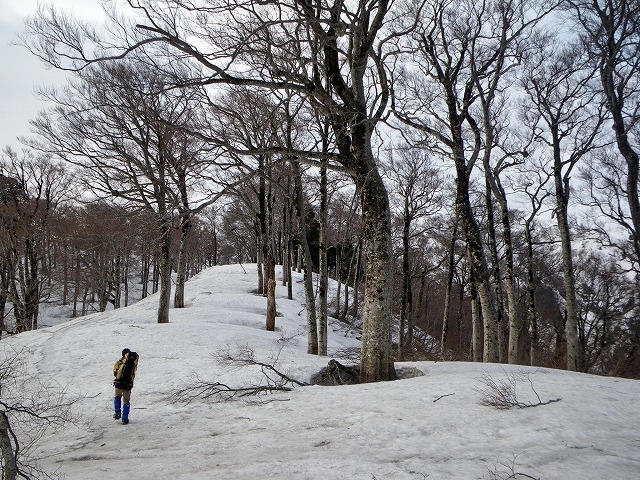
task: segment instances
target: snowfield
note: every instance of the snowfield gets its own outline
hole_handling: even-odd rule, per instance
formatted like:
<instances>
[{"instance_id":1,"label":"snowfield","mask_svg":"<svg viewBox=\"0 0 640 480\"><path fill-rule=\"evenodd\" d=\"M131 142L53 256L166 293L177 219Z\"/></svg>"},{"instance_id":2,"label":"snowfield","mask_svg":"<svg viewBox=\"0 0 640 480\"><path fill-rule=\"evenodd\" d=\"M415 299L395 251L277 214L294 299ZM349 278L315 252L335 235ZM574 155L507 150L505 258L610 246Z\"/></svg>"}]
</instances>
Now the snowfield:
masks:
<instances>
[{"instance_id":1,"label":"snowfield","mask_svg":"<svg viewBox=\"0 0 640 480\"><path fill-rule=\"evenodd\" d=\"M217 354L249 348L259 362L272 363L289 376L305 383L327 363L333 353L360 345L353 331L332 320L329 331L329 358L306 355L306 319L301 275L295 275L294 301L286 299L286 289L278 281L276 333L265 331L266 299L252 293L257 284L256 265L235 265L210 268L187 282L185 309L171 309L169 324L155 324L156 295L129 307L72 320L55 326L3 339L0 344L3 360L22 351L23 368L16 367L18 395L27 397L45 385L63 388L68 398L80 399L70 408L76 422L57 429L48 428L28 452L33 463L46 472L71 480L312 479L422 480L427 479L526 479L627 480L640 479L640 382L522 366L442 362L415 362L396 365L416 368L425 375L384 383L330 387L312 386L224 403L198 399L188 403L175 400L171 394L199 379L237 387L266 383L258 367L232 367L221 364ZM130 424L125 426L113 420L112 367L125 346L139 353L140 359L131 404ZM520 401L538 402L529 380L543 402L561 397L561 401L531 408L500 410L482 405L478 391L483 375L502 381L512 373L523 376L517 391Z\"/></svg>"}]
</instances>

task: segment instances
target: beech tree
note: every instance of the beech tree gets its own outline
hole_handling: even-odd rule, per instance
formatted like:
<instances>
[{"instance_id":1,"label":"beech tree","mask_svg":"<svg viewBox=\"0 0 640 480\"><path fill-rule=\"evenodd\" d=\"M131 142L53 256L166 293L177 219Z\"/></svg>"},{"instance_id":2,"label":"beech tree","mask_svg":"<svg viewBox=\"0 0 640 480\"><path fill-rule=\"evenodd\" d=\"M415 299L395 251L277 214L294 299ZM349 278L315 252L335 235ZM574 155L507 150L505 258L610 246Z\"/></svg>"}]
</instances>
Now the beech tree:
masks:
<instances>
[{"instance_id":1,"label":"beech tree","mask_svg":"<svg viewBox=\"0 0 640 480\"><path fill-rule=\"evenodd\" d=\"M113 43L105 42L97 52L84 41L99 40L93 29L68 19L64 22L51 10L31 19L32 47L46 61L64 68L83 68L88 62L120 57L151 43L162 43L200 63L203 69L202 75L180 80L180 84L225 84L248 85L267 91L285 88L303 96L330 121L339 154L328 156L346 170L356 185L362 206L367 268L363 314L364 322L361 362L361 381L388 380L394 378L391 342L392 295L392 264L389 203L386 189L375 161L372 144L376 126L386 112L390 89L389 76L385 63L390 43L397 36L384 33L386 19L391 7L388 0L344 2L337 0L327 3L298 0L272 1L241 0L186 4L178 0L149 1L130 1L129 5L138 16L137 33L125 29L133 41L119 50L112 48ZM316 151L290 153L304 159L328 157ZM167 65L161 56L155 56L155 67L161 69Z\"/></svg>"},{"instance_id":2,"label":"beech tree","mask_svg":"<svg viewBox=\"0 0 640 480\"><path fill-rule=\"evenodd\" d=\"M4 318L4 303L7 299L12 303L16 333L38 328L39 307L44 295L45 278L46 270L44 266L46 239L56 210L64 200L69 188L69 180L63 168L46 155L38 155L26 149L21 155L7 148L0 159L0 284L3 307L2 312Z\"/></svg>"},{"instance_id":3,"label":"beech tree","mask_svg":"<svg viewBox=\"0 0 640 480\"><path fill-rule=\"evenodd\" d=\"M601 86L600 91L605 100L604 105L608 111L617 150L626 163L626 177L620 183L623 188L628 208L629 224L633 228L625 228L629 232L636 263L640 265L640 154L638 128L640 113L638 106L638 100L640 93L640 57L639 53L640 35L640 2L636 0L566 0L565 5L573 15L579 28L578 31L593 67L597 72Z\"/></svg>"},{"instance_id":4,"label":"beech tree","mask_svg":"<svg viewBox=\"0 0 640 480\"><path fill-rule=\"evenodd\" d=\"M594 73L585 60L584 52L578 47L570 45L558 52L552 43L544 43L531 61L522 82L529 100L522 108L524 121L530 126L534 140L545 147L544 155L551 158L548 167L553 173L557 223L562 247L562 254L566 316L567 370L581 371L581 357L578 340L579 336L571 232L569 226L570 179L577 163L598 145L598 135L604 120L594 92L589 86Z\"/></svg>"},{"instance_id":5,"label":"beech tree","mask_svg":"<svg viewBox=\"0 0 640 480\"><path fill-rule=\"evenodd\" d=\"M613 351L628 352L624 344L632 339L633 333L628 330L626 318L633 318L633 312L636 307L634 300L633 285L620 276L614 263L603 252L583 250L577 255L576 288L578 299L578 339L583 357L583 371L601 375L616 369Z\"/></svg>"},{"instance_id":6,"label":"beech tree","mask_svg":"<svg viewBox=\"0 0 640 480\"><path fill-rule=\"evenodd\" d=\"M208 98L208 109L206 113L209 118L206 125L201 125L197 133L204 136L224 143L227 149L225 169L232 167L233 173L229 175L231 183L227 187L233 195L241 199L246 205L255 212L255 220L258 282L257 291L267 297L267 330L273 331L275 327L275 258L273 232L274 212L273 197L274 181L272 172L277 161L271 153L261 152L254 155L238 155L236 151L247 151L253 149L266 149L275 143L281 143L282 130L281 124L284 120L284 115L276 98L270 95L263 95L246 87L234 87L227 89L223 98L214 101Z\"/></svg>"},{"instance_id":7,"label":"beech tree","mask_svg":"<svg viewBox=\"0 0 640 480\"><path fill-rule=\"evenodd\" d=\"M417 238L429 234L429 217L435 216L442 207L442 188L443 179L433 164L428 152L420 149L412 149L404 147L397 150L397 154L390 159L390 164L387 168L387 176L390 180L392 195L392 209L401 222L402 240L402 274L400 300L400 317L398 347L399 358L402 358L405 347L411 347L414 323L413 277L411 253Z\"/></svg>"},{"instance_id":8,"label":"beech tree","mask_svg":"<svg viewBox=\"0 0 640 480\"><path fill-rule=\"evenodd\" d=\"M579 179L585 187L580 190L578 198L581 204L588 208L582 226L589 237L594 238L601 246L616 251L616 265L621 275L626 275L631 272L640 273L640 259L636 256L635 237L635 229L628 208L627 179L627 163L612 145L586 158L579 173Z\"/></svg>"},{"instance_id":9,"label":"beech tree","mask_svg":"<svg viewBox=\"0 0 640 480\"><path fill-rule=\"evenodd\" d=\"M520 184L521 191L529 201L530 207L528 213L523 220L523 231L526 249L525 261L526 279L526 315L529 332L530 352L530 366L540 366L540 349L538 316L535 297L538 284L536 277L536 262L534 256L535 239L534 232L540 226L535 222L538 215L545 210L544 201L550 194L546 186L552 175L551 172L546 172L542 166L529 164L530 168L523 168Z\"/></svg>"},{"instance_id":10,"label":"beech tree","mask_svg":"<svg viewBox=\"0 0 640 480\"><path fill-rule=\"evenodd\" d=\"M160 275L161 292L158 310L158 323L169 322L169 306L171 289L172 239L175 210L184 205L180 193L184 188L186 163L193 161L194 155L183 135L177 131L178 125L187 121L184 117L192 114L189 89L178 92L164 90L168 79L133 62L101 64L84 71L61 93L51 92L49 96L59 104L48 112L44 112L32 123L43 140L32 144L39 149L50 152L81 168L85 185L97 198L116 197L125 208L141 209L154 214L161 252Z\"/></svg>"},{"instance_id":11,"label":"beech tree","mask_svg":"<svg viewBox=\"0 0 640 480\"><path fill-rule=\"evenodd\" d=\"M406 47L417 72L408 75L402 94L396 97L396 114L401 121L435 140L453 161L456 174L456 207L466 242L471 274L483 321L483 360L496 363L499 359L499 327L490 285L490 273L486 256L483 251L483 239L471 202L471 186L473 171L478 160L491 157L495 143L489 128L495 120L486 116L492 113L491 101L504 85L504 78L518 63L534 27L553 7L553 2L531 2L523 0L476 2L469 0L439 0L429 4L418 18L418 26Z\"/></svg>"}]
</instances>

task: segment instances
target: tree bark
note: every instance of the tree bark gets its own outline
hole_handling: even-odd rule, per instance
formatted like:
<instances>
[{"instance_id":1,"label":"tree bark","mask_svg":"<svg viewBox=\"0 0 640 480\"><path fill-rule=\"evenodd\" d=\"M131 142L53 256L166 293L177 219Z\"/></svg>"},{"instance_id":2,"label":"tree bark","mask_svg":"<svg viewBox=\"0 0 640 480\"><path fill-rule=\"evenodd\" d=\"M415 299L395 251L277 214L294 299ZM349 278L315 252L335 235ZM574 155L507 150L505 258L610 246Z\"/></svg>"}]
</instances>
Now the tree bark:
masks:
<instances>
[{"instance_id":1,"label":"tree bark","mask_svg":"<svg viewBox=\"0 0 640 480\"><path fill-rule=\"evenodd\" d=\"M276 289L275 266L275 260L271 252L271 248L268 248L266 263L267 269L267 293L266 291L267 302L266 331L275 331L276 319Z\"/></svg>"},{"instance_id":2,"label":"tree bark","mask_svg":"<svg viewBox=\"0 0 640 480\"><path fill-rule=\"evenodd\" d=\"M560 152L558 148L554 156L556 160L556 168L554 168L554 176L556 188L557 207L556 214L560 238L561 238L563 271L565 294L566 324L567 369L571 371L580 371L580 359L578 339L578 327L576 306L575 275L573 264L572 247L567 208L568 202L568 194L564 185L561 171ZM568 179L565 180L568 187Z\"/></svg>"},{"instance_id":3,"label":"tree bark","mask_svg":"<svg viewBox=\"0 0 640 480\"><path fill-rule=\"evenodd\" d=\"M398 342L398 356L399 360L403 360L406 337L405 329L408 322L408 318L411 314L412 308L411 282L410 261L409 257L411 217L409 211L409 195L404 198L403 220L402 243L402 276L401 297L400 320Z\"/></svg>"},{"instance_id":4,"label":"tree bark","mask_svg":"<svg viewBox=\"0 0 640 480\"><path fill-rule=\"evenodd\" d=\"M160 295L157 316L157 323L169 323L169 310L171 295L171 282L172 260L171 256L172 236L172 223L171 218L164 217L160 219L161 225L160 265Z\"/></svg>"},{"instance_id":5,"label":"tree bark","mask_svg":"<svg viewBox=\"0 0 640 480\"><path fill-rule=\"evenodd\" d=\"M455 159L457 173L456 180L456 208L461 221L467 245L467 250L470 266L471 280L474 284L480 305L481 317L483 321L483 358L485 362L499 362L498 329L489 284L489 275L479 229L474 216L469 197L469 176L462 146L462 136L460 131L453 138L460 137L454 142L456 152Z\"/></svg>"},{"instance_id":6,"label":"tree bark","mask_svg":"<svg viewBox=\"0 0 640 480\"><path fill-rule=\"evenodd\" d=\"M0 444L3 462L3 480L16 480L18 473L18 469L14 450L12 444L10 432L10 424L6 412L0 410Z\"/></svg>"},{"instance_id":7,"label":"tree bark","mask_svg":"<svg viewBox=\"0 0 640 480\"><path fill-rule=\"evenodd\" d=\"M471 292L471 304L472 326L472 357L474 362L482 362L484 357L483 352L483 325L481 307L478 299L476 287L474 282L470 281L469 285Z\"/></svg>"},{"instance_id":8,"label":"tree bark","mask_svg":"<svg viewBox=\"0 0 640 480\"><path fill-rule=\"evenodd\" d=\"M304 202L302 186L302 176L299 165L296 161L291 162L295 185L295 203L298 223L299 241L301 247L304 254L304 282L305 298L307 317L307 328L308 338L307 353L317 355L318 353L318 335L317 316L313 283L313 261L307 238L307 228L304 211Z\"/></svg>"},{"instance_id":9,"label":"tree bark","mask_svg":"<svg viewBox=\"0 0 640 480\"><path fill-rule=\"evenodd\" d=\"M458 223L456 219L453 229L449 250L448 264L447 269L447 280L444 304L440 351L440 355L442 359L445 359L447 346L449 323L449 318L450 300L454 274L455 264L455 248L457 237L457 233Z\"/></svg>"},{"instance_id":10,"label":"tree bark","mask_svg":"<svg viewBox=\"0 0 640 480\"><path fill-rule=\"evenodd\" d=\"M525 239L527 247L527 317L529 326L530 346L530 366L539 366L539 344L537 318L535 303L535 286L533 252L533 246L531 232L531 226L529 220L525 225Z\"/></svg>"},{"instance_id":11,"label":"tree bark","mask_svg":"<svg viewBox=\"0 0 640 480\"><path fill-rule=\"evenodd\" d=\"M486 199L487 217L488 243L491 261L491 270L490 275L493 280L493 290L495 293L496 317L496 322L498 333L499 359L500 363L506 363L508 359L508 351L509 341L508 336L509 330L504 309L504 297L502 281L500 270L500 260L497 247L495 219L494 213L493 196L488 176L491 175L486 165L485 169L486 183ZM490 149L487 148L485 158L489 155Z\"/></svg>"},{"instance_id":12,"label":"tree bark","mask_svg":"<svg viewBox=\"0 0 640 480\"><path fill-rule=\"evenodd\" d=\"M498 202L500 209L504 249L505 276L508 320L506 333L501 336L506 343L507 351L507 356L500 361L506 360L510 364L518 364L520 359L519 346L520 335L523 328L522 318L518 314L517 308L512 237L512 231L508 205L506 194L503 188L498 174L490 171L490 166L487 159L485 166L488 185L493 193ZM502 299L501 279L495 278L496 282L500 283L500 287L496 287L498 298ZM496 253L494 261L498 261ZM503 304L501 299L499 305Z\"/></svg>"},{"instance_id":13,"label":"tree bark","mask_svg":"<svg viewBox=\"0 0 640 480\"><path fill-rule=\"evenodd\" d=\"M188 249L188 243L189 233L191 229L191 220L189 214L183 214L181 220L180 239L177 262L176 283L174 297L174 308L185 308L185 289Z\"/></svg>"},{"instance_id":14,"label":"tree bark","mask_svg":"<svg viewBox=\"0 0 640 480\"><path fill-rule=\"evenodd\" d=\"M395 371L392 359L392 345L391 330L393 287L393 261L391 241L391 228L389 202L386 188L374 162L371 150L370 140L361 146L363 161L368 168L354 179L361 198L365 244L366 271L363 316L363 330L360 372L362 382L369 382L395 379Z\"/></svg>"},{"instance_id":15,"label":"tree bark","mask_svg":"<svg viewBox=\"0 0 640 480\"><path fill-rule=\"evenodd\" d=\"M328 228L327 209L328 197L327 186L327 169L323 166L320 173L320 195L321 199L320 204L319 222L320 226L319 267L319 303L318 336L318 354L322 356L326 356L328 347L328 304L328 275L327 252L327 232Z\"/></svg>"},{"instance_id":16,"label":"tree bark","mask_svg":"<svg viewBox=\"0 0 640 480\"><path fill-rule=\"evenodd\" d=\"M362 275L361 276L362 266L362 253L363 249L362 247L363 239L358 240L356 260L354 272L353 291L353 300L351 303L351 317L357 318L359 311L359 307L360 303L359 298L361 288L360 287Z\"/></svg>"}]
</instances>

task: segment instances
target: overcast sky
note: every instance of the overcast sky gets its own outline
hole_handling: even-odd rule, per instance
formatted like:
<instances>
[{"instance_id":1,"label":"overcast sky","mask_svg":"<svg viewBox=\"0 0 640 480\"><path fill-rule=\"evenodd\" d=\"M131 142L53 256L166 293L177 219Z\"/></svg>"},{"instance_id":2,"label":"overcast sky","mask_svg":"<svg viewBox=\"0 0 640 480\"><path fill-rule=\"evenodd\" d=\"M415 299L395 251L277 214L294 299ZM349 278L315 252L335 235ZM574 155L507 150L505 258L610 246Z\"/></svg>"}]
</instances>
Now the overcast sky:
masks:
<instances>
[{"instance_id":1,"label":"overcast sky","mask_svg":"<svg viewBox=\"0 0 640 480\"><path fill-rule=\"evenodd\" d=\"M0 149L8 145L17 150L22 147L16 137L29 135L29 120L35 117L40 110L46 107L46 104L37 100L33 93L38 86L63 83L65 77L63 73L52 69L47 69L43 63L34 56L24 47L10 44L19 41L17 37L24 30L24 17L35 14L39 3L46 5L53 4L58 8L73 12L82 18L92 17L96 19L101 11L97 0L46 0L42 1L32 0L0 0L0 57L2 61L2 67L0 75Z\"/></svg>"}]
</instances>

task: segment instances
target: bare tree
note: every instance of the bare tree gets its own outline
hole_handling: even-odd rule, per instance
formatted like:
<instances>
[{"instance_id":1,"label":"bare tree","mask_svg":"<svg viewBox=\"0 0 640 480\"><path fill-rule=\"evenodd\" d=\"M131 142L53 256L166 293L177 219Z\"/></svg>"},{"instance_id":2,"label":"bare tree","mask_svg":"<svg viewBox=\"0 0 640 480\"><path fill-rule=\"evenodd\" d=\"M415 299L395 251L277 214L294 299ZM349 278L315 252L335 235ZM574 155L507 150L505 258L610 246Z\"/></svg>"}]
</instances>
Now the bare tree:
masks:
<instances>
[{"instance_id":1,"label":"bare tree","mask_svg":"<svg viewBox=\"0 0 640 480\"><path fill-rule=\"evenodd\" d=\"M273 224L274 220L274 210L273 199L279 187L274 179L277 173L275 165L282 162L270 153L258 153L254 155L238 155L234 152L228 152L224 169L232 168L235 173L229 176L239 185L229 190L232 195L237 196L250 208L254 209L256 226L258 283L257 291L267 297L267 329L271 331L275 330L275 255ZM249 88L243 87L234 87L228 89L223 98L216 101L208 99L209 110L207 114L211 116L206 126L202 124L196 133L206 137L219 139L235 150L268 149L271 145L284 143L281 123L286 123L285 115L277 98L272 95L263 95ZM255 181L248 181L253 177L257 177ZM242 178L246 180L243 185Z\"/></svg>"},{"instance_id":2,"label":"bare tree","mask_svg":"<svg viewBox=\"0 0 640 480\"><path fill-rule=\"evenodd\" d=\"M447 345L449 332L449 314L451 302L451 295L455 270L455 250L458 234L458 221L456 217L453 223L453 225L450 242L447 253L448 258L447 263L447 270L445 292L442 327L440 341L440 355L442 359L446 358Z\"/></svg>"},{"instance_id":3,"label":"bare tree","mask_svg":"<svg viewBox=\"0 0 640 480\"><path fill-rule=\"evenodd\" d=\"M522 0L477 2L466 0L440 0L430 4L418 18L419 24L412 37L412 43L407 45L418 73L409 75L403 95L396 98L396 111L400 120L436 140L442 147L443 153L452 159L456 170L456 206L467 246L472 277L481 307L484 341L484 361L494 362L499 360L498 327L490 286L489 271L480 229L472 208L470 187L475 163L483 157L489 158L495 143L492 139L492 131L486 127L496 120L487 116L492 113L491 102L503 84L504 77L518 62L534 27L553 7L553 2L531 2ZM480 116L474 107L483 105Z\"/></svg>"},{"instance_id":4,"label":"bare tree","mask_svg":"<svg viewBox=\"0 0 640 480\"><path fill-rule=\"evenodd\" d=\"M329 199L327 166L322 165L320 172L320 199L319 222L320 227L319 252L319 299L318 342L318 354L326 357L328 346L328 287L329 282L328 261L328 232L329 228L328 219L328 205ZM329 152L329 124L327 122L321 127L322 141L322 151Z\"/></svg>"},{"instance_id":5,"label":"bare tree","mask_svg":"<svg viewBox=\"0 0 640 480\"><path fill-rule=\"evenodd\" d=\"M640 112L638 100L640 93L640 55L638 55L638 46L640 42L640 3L636 0L566 0L565 4L573 15L580 28L579 32L594 68L598 74L606 108L609 114L617 148L626 163L626 178L621 178L620 186L624 185L624 191L629 211L630 223L628 230L635 258L633 262L640 263L640 160L638 148Z\"/></svg>"},{"instance_id":6,"label":"bare tree","mask_svg":"<svg viewBox=\"0 0 640 480\"><path fill-rule=\"evenodd\" d=\"M163 43L201 63L204 75L181 80L180 84L190 83L250 85L264 90L283 89L296 91L305 97L330 120L339 153L330 157L347 170L356 185L361 199L366 243L367 276L365 282L363 354L361 358L362 376L365 381L387 380L394 377L391 353L392 267L390 218L387 193L376 164L372 146L374 130L386 110L390 85L385 63L389 41L397 37L383 34L386 18L392 4L387 0L347 2L338 1L312 3L300 0L270 1L235 0L231 2L187 5L180 1L128 1L138 16L138 37L121 49L108 48L105 41L100 52L92 51L84 41L99 40L91 28L70 20L59 22L60 16L52 11L31 19L32 47L46 61L64 68L81 68L93 60L121 57L150 43ZM300 158L322 157L321 152L297 152ZM166 66L159 55L155 58L157 69ZM198 38L197 46L190 39ZM125 27L131 37L136 36Z\"/></svg>"},{"instance_id":7,"label":"bare tree","mask_svg":"<svg viewBox=\"0 0 640 480\"><path fill-rule=\"evenodd\" d=\"M68 192L69 180L63 168L49 157L25 150L22 156L7 148L0 160L0 178L2 182L0 198L0 251L2 255L0 272L4 294L12 304L15 321L15 332L21 332L38 328L39 305L44 295L45 277L47 272L44 266L47 245L46 240L56 210Z\"/></svg>"},{"instance_id":8,"label":"bare tree","mask_svg":"<svg viewBox=\"0 0 640 480\"><path fill-rule=\"evenodd\" d=\"M98 197L115 197L126 208L146 210L154 215L160 247L160 298L158 312L158 323L168 322L171 285L173 227L176 210L183 212L180 220L182 236L188 233L190 211L186 197L188 184L201 169L193 167L196 154L179 128L187 123L193 114L192 101L194 90L166 91L167 78L130 61L126 63L100 64L85 71L61 93L53 91L48 94L59 105L32 122L43 141L32 143L38 148L55 154L82 169L84 184Z\"/></svg>"},{"instance_id":9,"label":"bare tree","mask_svg":"<svg viewBox=\"0 0 640 480\"><path fill-rule=\"evenodd\" d=\"M25 366L23 358L28 353L24 350L15 352L7 350L0 369L0 445L3 480L9 480L37 478L55 478L39 469L26 452L28 447L40 437L48 427L61 425L73 421L70 408L77 400L69 397L59 386L42 384L37 380L25 378ZM17 424L20 428L16 429Z\"/></svg>"},{"instance_id":10,"label":"bare tree","mask_svg":"<svg viewBox=\"0 0 640 480\"><path fill-rule=\"evenodd\" d=\"M413 334L414 318L414 310L411 259L412 245L416 239L429 233L429 219L435 216L441 209L443 204L441 187L443 182L442 176L434 166L428 152L423 150L401 147L396 150L397 155L391 157L390 164L387 168L387 175L391 181L392 198L391 196L392 209L402 223L402 284L400 296L400 319L398 352L401 359L406 346L410 346Z\"/></svg>"},{"instance_id":11,"label":"bare tree","mask_svg":"<svg viewBox=\"0 0 640 480\"><path fill-rule=\"evenodd\" d=\"M634 284L618 273L617 266L603 252L582 250L577 257L576 278L576 288L578 300L578 339L583 357L583 370L595 374L606 374L615 370L615 352L629 351L626 344L633 344L633 331L628 328L628 321L637 315L638 303L635 294Z\"/></svg>"},{"instance_id":12,"label":"bare tree","mask_svg":"<svg viewBox=\"0 0 640 480\"><path fill-rule=\"evenodd\" d=\"M594 71L589 66L582 50L573 44L558 52L553 43L547 41L539 45L538 55L532 57L526 73L523 77L523 85L528 97L527 105L523 105L523 118L532 131L533 139L547 149L552 159L548 168L552 169L555 186L556 215L562 248L566 317L567 369L577 371L581 370L576 305L575 278L569 216L570 179L575 165L598 145L598 136L603 120L602 111L598 104L596 95L589 85L593 78Z\"/></svg>"},{"instance_id":13,"label":"bare tree","mask_svg":"<svg viewBox=\"0 0 640 480\"><path fill-rule=\"evenodd\" d=\"M536 219L540 212L544 210L544 201L550 194L545 188L552 175L543 169L533 165L531 169L525 169L522 174L523 178L519 183L521 190L529 200L530 208L529 215L523 219L524 229L524 236L526 247L526 270L527 274L526 289L526 314L529 331L530 351L530 364L537 367L540 363L540 351L538 317L535 299L537 283L534 250L535 243L534 232L537 226Z\"/></svg>"}]
</instances>

